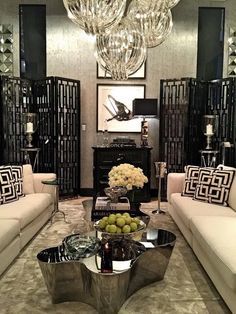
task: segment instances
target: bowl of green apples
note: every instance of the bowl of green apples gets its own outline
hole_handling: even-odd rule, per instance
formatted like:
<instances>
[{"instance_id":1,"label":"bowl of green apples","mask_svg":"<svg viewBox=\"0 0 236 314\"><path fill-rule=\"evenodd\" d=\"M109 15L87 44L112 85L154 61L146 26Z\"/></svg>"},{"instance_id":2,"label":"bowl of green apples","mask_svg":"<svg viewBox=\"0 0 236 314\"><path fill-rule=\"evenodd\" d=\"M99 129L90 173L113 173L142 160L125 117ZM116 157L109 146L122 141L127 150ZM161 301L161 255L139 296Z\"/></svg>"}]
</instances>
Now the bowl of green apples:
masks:
<instances>
[{"instance_id":1,"label":"bowl of green apples","mask_svg":"<svg viewBox=\"0 0 236 314\"><path fill-rule=\"evenodd\" d=\"M133 238L135 236L139 233L142 233L146 227L146 225L142 220L137 217L131 217L129 213L128 212L124 212L124 213L109 214L108 216L105 216L101 219L95 222L94 226L96 230L100 232L104 235L113 236L128 236Z\"/></svg>"}]
</instances>

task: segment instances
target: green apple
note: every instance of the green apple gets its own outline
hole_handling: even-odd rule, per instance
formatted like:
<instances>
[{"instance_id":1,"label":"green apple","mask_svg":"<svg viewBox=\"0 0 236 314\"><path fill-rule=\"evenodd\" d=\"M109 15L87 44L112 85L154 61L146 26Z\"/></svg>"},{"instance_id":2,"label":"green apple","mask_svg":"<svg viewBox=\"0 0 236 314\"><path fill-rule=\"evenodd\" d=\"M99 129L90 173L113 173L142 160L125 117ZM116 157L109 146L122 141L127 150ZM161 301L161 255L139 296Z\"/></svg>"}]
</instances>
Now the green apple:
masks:
<instances>
[{"instance_id":1,"label":"green apple","mask_svg":"<svg viewBox=\"0 0 236 314\"><path fill-rule=\"evenodd\" d=\"M117 227L116 233L122 233L122 229L119 227Z\"/></svg>"},{"instance_id":2,"label":"green apple","mask_svg":"<svg viewBox=\"0 0 236 314\"><path fill-rule=\"evenodd\" d=\"M131 217L129 216L125 216L125 224L130 225L130 224L132 221Z\"/></svg>"},{"instance_id":3,"label":"green apple","mask_svg":"<svg viewBox=\"0 0 236 314\"><path fill-rule=\"evenodd\" d=\"M99 222L99 226L101 229L105 229L105 228L107 224L108 223L104 220L100 220Z\"/></svg>"},{"instance_id":4,"label":"green apple","mask_svg":"<svg viewBox=\"0 0 236 314\"><path fill-rule=\"evenodd\" d=\"M119 227L123 227L126 223L126 222L125 218L121 217L118 217L116 220L116 225Z\"/></svg>"},{"instance_id":5,"label":"green apple","mask_svg":"<svg viewBox=\"0 0 236 314\"><path fill-rule=\"evenodd\" d=\"M117 226L115 224L111 224L109 228L109 232L112 233L116 233L117 231Z\"/></svg>"},{"instance_id":6,"label":"green apple","mask_svg":"<svg viewBox=\"0 0 236 314\"><path fill-rule=\"evenodd\" d=\"M125 233L130 233L131 231L131 227L128 225L124 225L122 229L122 232Z\"/></svg>"},{"instance_id":7,"label":"green apple","mask_svg":"<svg viewBox=\"0 0 236 314\"><path fill-rule=\"evenodd\" d=\"M113 225L111 224L115 224L116 220L116 216L114 215L112 216L111 214L108 218L108 224Z\"/></svg>"},{"instance_id":8,"label":"green apple","mask_svg":"<svg viewBox=\"0 0 236 314\"><path fill-rule=\"evenodd\" d=\"M131 222L130 224L131 232L132 232L136 231L138 227L136 223L135 222Z\"/></svg>"}]
</instances>

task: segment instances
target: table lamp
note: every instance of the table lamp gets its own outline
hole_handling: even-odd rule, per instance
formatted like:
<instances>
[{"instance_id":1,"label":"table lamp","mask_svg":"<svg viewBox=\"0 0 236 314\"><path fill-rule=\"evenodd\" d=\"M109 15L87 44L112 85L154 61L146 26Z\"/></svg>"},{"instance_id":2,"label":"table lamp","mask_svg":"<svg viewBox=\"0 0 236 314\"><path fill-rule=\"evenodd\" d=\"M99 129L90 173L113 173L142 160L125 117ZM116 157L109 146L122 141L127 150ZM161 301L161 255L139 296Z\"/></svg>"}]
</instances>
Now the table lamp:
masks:
<instances>
[{"instance_id":1,"label":"table lamp","mask_svg":"<svg viewBox=\"0 0 236 314\"><path fill-rule=\"evenodd\" d=\"M158 118L158 110L157 106L158 102L157 99L149 98L141 99L137 99L137 98L133 100L133 104L132 113L133 118L143 118L143 120L141 123L141 146L144 147L144 146L148 146L148 121L144 120L147 118Z\"/></svg>"},{"instance_id":2,"label":"table lamp","mask_svg":"<svg viewBox=\"0 0 236 314\"><path fill-rule=\"evenodd\" d=\"M27 113L23 113L23 118L24 132L26 135L27 142L26 147L31 148L33 147L32 142L33 139L32 134L35 133L35 132L37 128L37 117L36 113L32 113L26 112Z\"/></svg>"}]
</instances>

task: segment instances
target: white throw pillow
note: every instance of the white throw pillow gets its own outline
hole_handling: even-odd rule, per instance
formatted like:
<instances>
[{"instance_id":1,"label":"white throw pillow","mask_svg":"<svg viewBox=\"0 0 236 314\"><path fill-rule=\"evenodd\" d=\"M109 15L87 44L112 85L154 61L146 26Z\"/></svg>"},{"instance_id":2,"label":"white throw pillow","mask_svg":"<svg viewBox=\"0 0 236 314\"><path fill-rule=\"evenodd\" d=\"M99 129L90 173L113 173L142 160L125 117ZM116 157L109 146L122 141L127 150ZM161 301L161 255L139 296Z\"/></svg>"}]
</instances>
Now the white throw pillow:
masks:
<instances>
[{"instance_id":1,"label":"white throw pillow","mask_svg":"<svg viewBox=\"0 0 236 314\"><path fill-rule=\"evenodd\" d=\"M31 194L35 193L34 189L33 178L32 166L29 164L25 164L27 165L23 165L23 193L26 194Z\"/></svg>"},{"instance_id":2,"label":"white throw pillow","mask_svg":"<svg viewBox=\"0 0 236 314\"><path fill-rule=\"evenodd\" d=\"M228 206L228 201L230 189L234 178L235 172L234 170L224 169L219 169L201 168L199 172L199 179L193 199L201 201L219 205Z\"/></svg>"},{"instance_id":3,"label":"white throw pillow","mask_svg":"<svg viewBox=\"0 0 236 314\"><path fill-rule=\"evenodd\" d=\"M12 173L12 169L11 166L1 166L0 169L0 204L4 204L12 202L18 200L19 198L15 187L14 180Z\"/></svg>"},{"instance_id":4,"label":"white throw pillow","mask_svg":"<svg viewBox=\"0 0 236 314\"><path fill-rule=\"evenodd\" d=\"M228 203L230 207L236 211L236 175L235 175L233 180L229 194ZM234 170L236 173L236 168L227 166L221 164L216 168L221 167L226 170Z\"/></svg>"}]
</instances>

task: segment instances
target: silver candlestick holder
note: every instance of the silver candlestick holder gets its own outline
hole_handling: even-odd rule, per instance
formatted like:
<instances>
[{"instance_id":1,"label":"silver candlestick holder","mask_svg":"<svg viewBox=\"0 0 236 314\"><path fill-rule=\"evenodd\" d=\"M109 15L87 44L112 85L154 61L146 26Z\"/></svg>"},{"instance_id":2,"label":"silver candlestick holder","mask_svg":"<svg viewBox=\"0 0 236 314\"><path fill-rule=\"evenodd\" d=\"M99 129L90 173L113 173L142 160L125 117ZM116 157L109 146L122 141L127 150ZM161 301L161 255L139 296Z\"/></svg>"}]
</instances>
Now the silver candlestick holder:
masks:
<instances>
[{"instance_id":1,"label":"silver candlestick holder","mask_svg":"<svg viewBox=\"0 0 236 314\"><path fill-rule=\"evenodd\" d=\"M24 132L26 136L27 143L26 146L27 148L31 148L33 147L32 142L33 138L33 134L34 134L37 128L37 115L36 113L32 113L26 112L28 113L23 113L23 122Z\"/></svg>"},{"instance_id":2,"label":"silver candlestick holder","mask_svg":"<svg viewBox=\"0 0 236 314\"><path fill-rule=\"evenodd\" d=\"M205 149L208 150L212 150L212 137L213 137L216 130L216 126L217 116L215 115L204 115L203 118L203 132L206 137L206 139L207 145Z\"/></svg>"}]
</instances>

